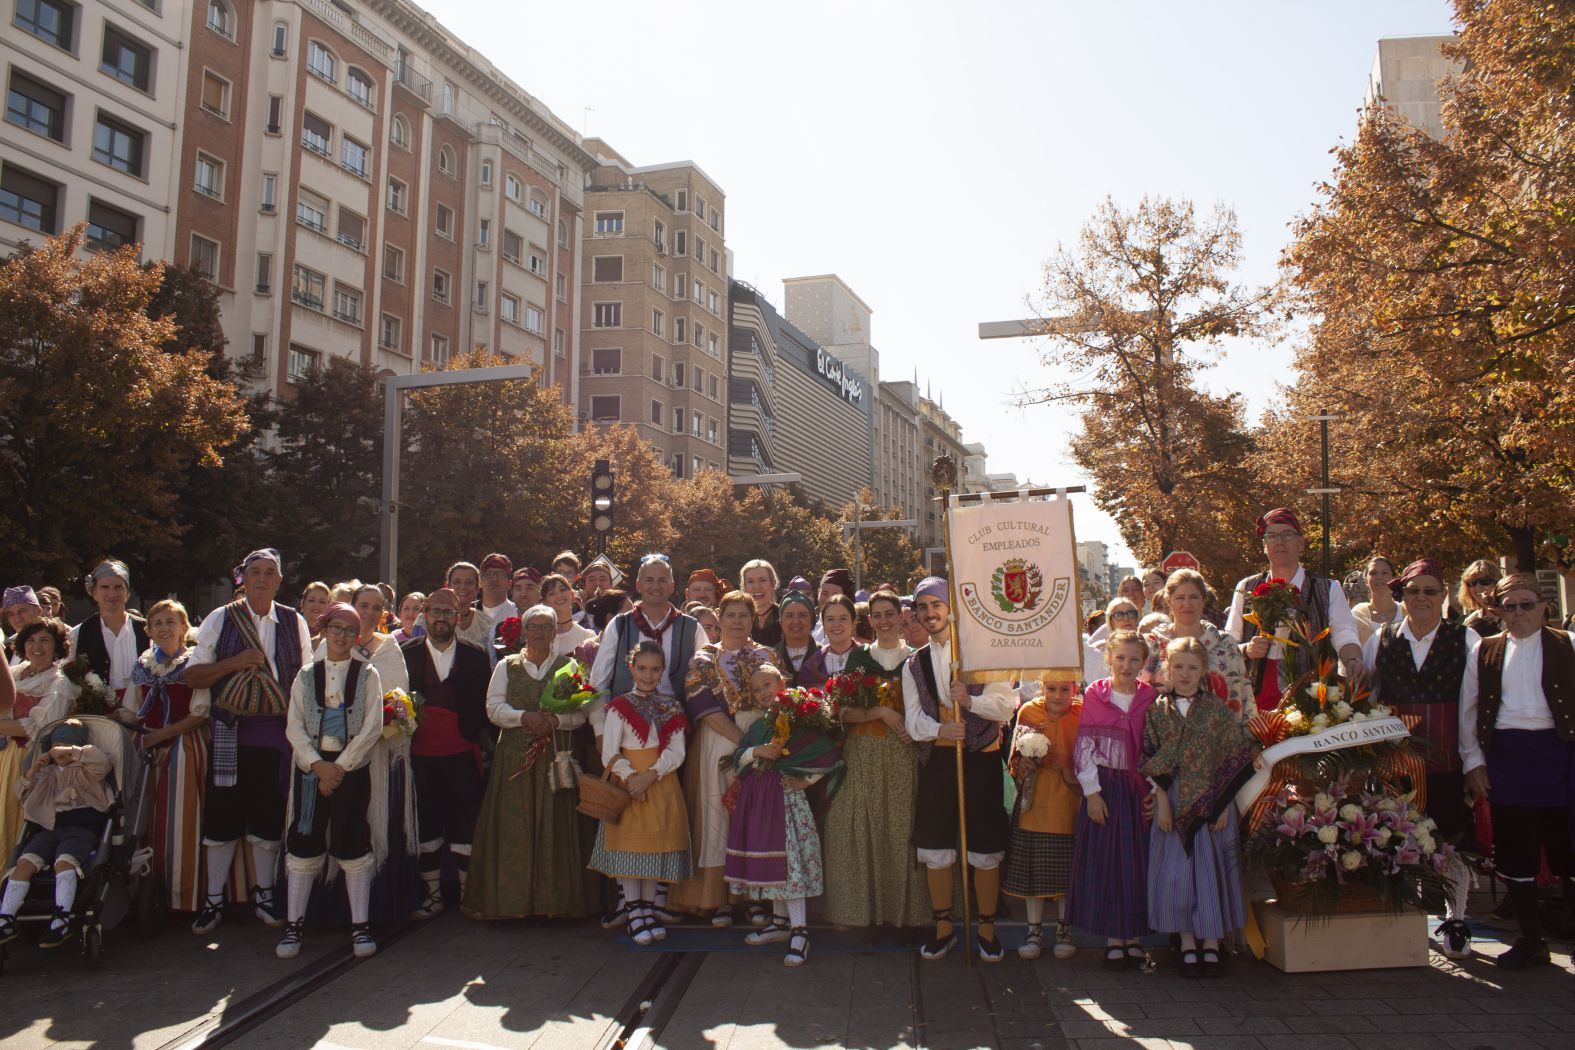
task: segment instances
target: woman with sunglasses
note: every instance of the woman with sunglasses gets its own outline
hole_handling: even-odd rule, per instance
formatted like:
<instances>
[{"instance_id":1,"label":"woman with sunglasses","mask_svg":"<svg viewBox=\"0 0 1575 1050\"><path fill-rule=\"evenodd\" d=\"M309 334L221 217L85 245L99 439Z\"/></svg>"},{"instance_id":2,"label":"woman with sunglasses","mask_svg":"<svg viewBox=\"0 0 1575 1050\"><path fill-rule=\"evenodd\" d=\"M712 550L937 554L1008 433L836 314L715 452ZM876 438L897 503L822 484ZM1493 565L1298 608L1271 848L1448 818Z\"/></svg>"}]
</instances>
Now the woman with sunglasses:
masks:
<instances>
[{"instance_id":1,"label":"woman with sunglasses","mask_svg":"<svg viewBox=\"0 0 1575 1050\"><path fill-rule=\"evenodd\" d=\"M1491 561L1479 559L1471 564L1461 576L1456 598L1460 608L1465 612L1464 624L1475 632L1479 638L1488 638L1504 632L1504 624L1497 610L1493 595L1502 575L1498 566Z\"/></svg>"},{"instance_id":2,"label":"woman with sunglasses","mask_svg":"<svg viewBox=\"0 0 1575 1050\"><path fill-rule=\"evenodd\" d=\"M1085 681L1096 681L1108 675L1104 652L1104 647L1109 635L1119 630L1137 630L1141 616L1138 602L1126 596L1118 596L1109 603L1104 612L1104 633L1096 632L1083 647Z\"/></svg>"}]
</instances>

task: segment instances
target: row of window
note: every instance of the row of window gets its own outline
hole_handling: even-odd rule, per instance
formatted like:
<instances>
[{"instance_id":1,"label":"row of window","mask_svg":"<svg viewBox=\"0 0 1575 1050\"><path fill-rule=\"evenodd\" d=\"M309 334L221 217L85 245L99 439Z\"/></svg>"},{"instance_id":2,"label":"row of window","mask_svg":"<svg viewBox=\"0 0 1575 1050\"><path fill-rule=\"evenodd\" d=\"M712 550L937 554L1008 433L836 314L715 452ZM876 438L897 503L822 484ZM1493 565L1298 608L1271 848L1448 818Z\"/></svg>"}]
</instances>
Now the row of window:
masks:
<instances>
[{"instance_id":1,"label":"row of window","mask_svg":"<svg viewBox=\"0 0 1575 1050\"><path fill-rule=\"evenodd\" d=\"M322 43L314 40L308 42L306 63L308 71L325 82L337 86L339 61L336 55ZM344 90L353 99L364 107L376 111L376 85L369 75L358 67L346 66ZM283 54L283 37L281 31L285 28L281 25L275 28L275 55Z\"/></svg>"},{"instance_id":2,"label":"row of window","mask_svg":"<svg viewBox=\"0 0 1575 1050\"><path fill-rule=\"evenodd\" d=\"M709 333L704 324L696 323L690 325L687 318L675 316L672 320L672 341L676 343L692 342L693 347L707 351L712 357L719 357L720 349L719 333L713 331ZM624 327L623 304L619 301L592 303L592 327L602 329ZM656 335L666 339L666 318L662 311L653 309L651 319L651 332Z\"/></svg>"},{"instance_id":3,"label":"row of window","mask_svg":"<svg viewBox=\"0 0 1575 1050\"><path fill-rule=\"evenodd\" d=\"M698 413L687 413L682 407L674 407L671 414L673 422L673 434L688 434L717 444L720 439L720 423L715 417L705 417ZM622 395L593 395L590 399L590 418L596 423L609 423L622 421ZM653 399L650 403L650 423L655 426L665 426L666 407L663 402ZM629 422L638 421L630 418Z\"/></svg>"},{"instance_id":4,"label":"row of window","mask_svg":"<svg viewBox=\"0 0 1575 1050\"><path fill-rule=\"evenodd\" d=\"M333 163L334 157L333 143L335 128L330 122L309 110L304 110L302 118L301 146ZM339 166L346 171L364 180L370 180L371 170L371 147L341 132L338 159ZM277 125L271 123L270 127L277 131Z\"/></svg>"},{"instance_id":5,"label":"row of window","mask_svg":"<svg viewBox=\"0 0 1575 1050\"><path fill-rule=\"evenodd\" d=\"M686 257L692 253L695 259L705 265L714 273L720 274L721 256L716 247L708 247L703 238L697 236L690 238L687 230L673 230L671 248L672 254L679 257ZM625 226L625 212L621 211L595 211L593 229L596 236L601 237L623 236ZM658 220L653 220L652 239L661 254L668 254L669 246L665 224Z\"/></svg>"},{"instance_id":6,"label":"row of window","mask_svg":"<svg viewBox=\"0 0 1575 1050\"><path fill-rule=\"evenodd\" d=\"M665 384L669 382L674 389L683 390L686 386L686 364L680 361L672 361L670 379L667 370L667 364L661 355L653 354L651 358L650 378L656 382ZM591 350L591 373L600 376L616 376L624 374L621 348L601 348ZM721 387L721 377L716 373L710 373L697 365L687 371L692 380L692 390L704 396L708 390L710 399L720 401Z\"/></svg>"},{"instance_id":7,"label":"row of window","mask_svg":"<svg viewBox=\"0 0 1575 1050\"><path fill-rule=\"evenodd\" d=\"M698 194L693 194L693 213L707 221L712 230L720 232L720 215L714 206L709 207L703 197ZM675 194L675 210L679 212L689 212L690 194L687 189L678 189Z\"/></svg>"},{"instance_id":8,"label":"row of window","mask_svg":"<svg viewBox=\"0 0 1575 1050\"><path fill-rule=\"evenodd\" d=\"M99 71L151 96L156 50L110 22L104 21L101 41ZM58 0L16 0L13 22L17 27L37 38L73 54L76 50L80 11L75 5Z\"/></svg>"},{"instance_id":9,"label":"row of window","mask_svg":"<svg viewBox=\"0 0 1575 1050\"><path fill-rule=\"evenodd\" d=\"M59 234L61 226L59 219L61 186L7 162L0 170L0 219L45 235ZM86 217L86 237L89 245L96 248L113 249L139 242L140 217L90 197Z\"/></svg>"}]
</instances>

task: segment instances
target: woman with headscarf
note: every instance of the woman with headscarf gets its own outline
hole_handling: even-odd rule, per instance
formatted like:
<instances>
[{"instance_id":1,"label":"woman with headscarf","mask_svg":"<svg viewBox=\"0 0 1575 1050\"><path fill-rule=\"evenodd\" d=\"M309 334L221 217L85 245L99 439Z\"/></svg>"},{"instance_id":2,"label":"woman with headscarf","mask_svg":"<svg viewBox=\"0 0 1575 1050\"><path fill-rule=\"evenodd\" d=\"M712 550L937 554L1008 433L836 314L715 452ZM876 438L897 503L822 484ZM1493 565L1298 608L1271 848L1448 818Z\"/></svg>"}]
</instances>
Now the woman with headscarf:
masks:
<instances>
[{"instance_id":1,"label":"woman with headscarf","mask_svg":"<svg viewBox=\"0 0 1575 1050\"><path fill-rule=\"evenodd\" d=\"M23 585L5 589L0 605L0 619L3 623L6 635L4 649L8 662L14 665L22 660L21 653L15 642L15 635L30 623L35 622L45 615L43 608L32 587Z\"/></svg>"},{"instance_id":2,"label":"woman with headscarf","mask_svg":"<svg viewBox=\"0 0 1575 1050\"><path fill-rule=\"evenodd\" d=\"M775 622L779 630L779 640L775 646L774 662L782 672L789 686L799 686L801 672L809 658L820 648L813 636L817 614L815 603L806 593L790 589L783 592Z\"/></svg>"}]
</instances>

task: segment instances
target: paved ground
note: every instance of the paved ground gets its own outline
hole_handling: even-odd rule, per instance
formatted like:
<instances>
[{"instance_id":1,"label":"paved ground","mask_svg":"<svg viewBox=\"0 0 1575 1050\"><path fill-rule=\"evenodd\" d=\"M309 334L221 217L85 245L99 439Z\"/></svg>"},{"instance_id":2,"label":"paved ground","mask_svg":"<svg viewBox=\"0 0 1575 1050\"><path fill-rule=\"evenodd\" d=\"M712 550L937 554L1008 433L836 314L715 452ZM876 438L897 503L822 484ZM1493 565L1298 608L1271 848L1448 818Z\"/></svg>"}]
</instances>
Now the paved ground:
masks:
<instances>
[{"instance_id":1,"label":"paved ground","mask_svg":"<svg viewBox=\"0 0 1575 1050\"><path fill-rule=\"evenodd\" d=\"M1033 1048L1164 1047L1406 1050L1410 1047L1575 1047L1575 982L1566 945L1557 945L1556 967L1503 975L1484 957L1456 966L1435 953L1426 969L1287 976L1249 958L1220 981L1183 981L1162 949L1154 973L1106 974L1095 951L1065 963L1049 959L966 969L960 956L922 966L909 951L861 950L857 939L818 931L810 962L799 971L782 968L779 950L729 951L741 930L721 937L702 930L684 936L718 950L679 953L631 950L591 924L481 925L451 913L388 942L380 954L306 988L303 997L236 1041L242 1047L586 1048L611 1045L641 998L649 998L659 1045L674 1050L903 1046ZM174 927L152 942L123 933L110 937L104 970L90 976L69 949L46 953L20 945L0 978L0 1047L173 1047L216 1017L237 1017L267 987L343 954L342 938L318 934L295 964L280 963L270 954L276 932L239 920L202 939ZM1503 945L1483 941L1481 952L1494 955Z\"/></svg>"}]
</instances>

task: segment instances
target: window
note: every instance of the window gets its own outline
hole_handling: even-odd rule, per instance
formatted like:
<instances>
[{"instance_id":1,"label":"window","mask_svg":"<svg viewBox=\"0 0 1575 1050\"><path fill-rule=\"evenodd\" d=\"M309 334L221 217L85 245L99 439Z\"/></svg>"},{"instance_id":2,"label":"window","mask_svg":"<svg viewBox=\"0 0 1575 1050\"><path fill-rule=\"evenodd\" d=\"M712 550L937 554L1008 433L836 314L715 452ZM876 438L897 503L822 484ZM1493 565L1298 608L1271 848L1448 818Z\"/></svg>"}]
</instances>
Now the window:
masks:
<instances>
[{"instance_id":1,"label":"window","mask_svg":"<svg viewBox=\"0 0 1575 1050\"><path fill-rule=\"evenodd\" d=\"M476 288L475 305L477 312L485 313L490 302L488 282L477 282Z\"/></svg>"},{"instance_id":2,"label":"window","mask_svg":"<svg viewBox=\"0 0 1575 1050\"><path fill-rule=\"evenodd\" d=\"M532 333L538 335L544 334L544 316L542 310L534 306L527 305L525 309L525 328Z\"/></svg>"},{"instance_id":3,"label":"window","mask_svg":"<svg viewBox=\"0 0 1575 1050\"><path fill-rule=\"evenodd\" d=\"M567 281L566 274L560 272L555 276L556 292L556 296L559 301L563 302L567 302Z\"/></svg>"},{"instance_id":4,"label":"window","mask_svg":"<svg viewBox=\"0 0 1575 1050\"><path fill-rule=\"evenodd\" d=\"M366 222L365 218L341 206L338 213L338 226L337 237L340 242L356 251L361 252L365 250L366 234Z\"/></svg>"},{"instance_id":5,"label":"window","mask_svg":"<svg viewBox=\"0 0 1575 1050\"><path fill-rule=\"evenodd\" d=\"M18 26L35 36L66 50L72 50L75 8L57 0L17 0L15 21Z\"/></svg>"},{"instance_id":6,"label":"window","mask_svg":"<svg viewBox=\"0 0 1575 1050\"><path fill-rule=\"evenodd\" d=\"M651 369L650 374L652 380L659 383L664 382L666 373L666 365L664 359L659 355L653 354L651 360Z\"/></svg>"},{"instance_id":7,"label":"window","mask_svg":"<svg viewBox=\"0 0 1575 1050\"><path fill-rule=\"evenodd\" d=\"M406 185L400 180L390 177L388 181L386 205L388 209L400 214L406 214Z\"/></svg>"},{"instance_id":8,"label":"window","mask_svg":"<svg viewBox=\"0 0 1575 1050\"><path fill-rule=\"evenodd\" d=\"M520 299L516 296L509 293L503 293L501 300L501 316L505 322L516 325L520 323Z\"/></svg>"},{"instance_id":9,"label":"window","mask_svg":"<svg viewBox=\"0 0 1575 1050\"><path fill-rule=\"evenodd\" d=\"M717 210L713 206L709 211L709 226L715 231L719 231L719 224L720 218Z\"/></svg>"},{"instance_id":10,"label":"window","mask_svg":"<svg viewBox=\"0 0 1575 1050\"><path fill-rule=\"evenodd\" d=\"M614 328L621 327L621 303L617 302L609 303L594 303L593 308L593 327L600 328Z\"/></svg>"},{"instance_id":11,"label":"window","mask_svg":"<svg viewBox=\"0 0 1575 1050\"><path fill-rule=\"evenodd\" d=\"M113 27L106 25L100 68L103 72L146 93L149 89L151 74L151 49L133 40Z\"/></svg>"},{"instance_id":12,"label":"window","mask_svg":"<svg viewBox=\"0 0 1575 1050\"><path fill-rule=\"evenodd\" d=\"M324 275L298 264L294 269L291 297L293 301L315 310L323 311L326 280Z\"/></svg>"},{"instance_id":13,"label":"window","mask_svg":"<svg viewBox=\"0 0 1575 1050\"><path fill-rule=\"evenodd\" d=\"M292 344L290 348L287 367L289 381L296 383L308 383L319 368L320 355L317 351L306 349Z\"/></svg>"},{"instance_id":14,"label":"window","mask_svg":"<svg viewBox=\"0 0 1575 1050\"><path fill-rule=\"evenodd\" d=\"M713 418L708 418L707 425L707 439L713 444L717 442L718 438L718 422Z\"/></svg>"},{"instance_id":15,"label":"window","mask_svg":"<svg viewBox=\"0 0 1575 1050\"><path fill-rule=\"evenodd\" d=\"M661 338L664 334L665 322L664 314L659 310L652 309L651 331L655 335ZM652 377L660 379L660 374Z\"/></svg>"},{"instance_id":16,"label":"window","mask_svg":"<svg viewBox=\"0 0 1575 1050\"><path fill-rule=\"evenodd\" d=\"M210 71L204 70L202 83L200 103L201 107L211 113L227 119L229 106L229 83Z\"/></svg>"},{"instance_id":17,"label":"window","mask_svg":"<svg viewBox=\"0 0 1575 1050\"><path fill-rule=\"evenodd\" d=\"M616 212L595 212L595 233L599 236L618 235L622 233L624 213L620 211Z\"/></svg>"},{"instance_id":18,"label":"window","mask_svg":"<svg viewBox=\"0 0 1575 1050\"><path fill-rule=\"evenodd\" d=\"M592 351L592 370L595 375L616 375L621 374L621 350L616 348L610 349L597 349Z\"/></svg>"},{"instance_id":19,"label":"window","mask_svg":"<svg viewBox=\"0 0 1575 1050\"><path fill-rule=\"evenodd\" d=\"M672 469L674 477L681 479L684 477L685 456L681 453L678 453L673 456Z\"/></svg>"},{"instance_id":20,"label":"window","mask_svg":"<svg viewBox=\"0 0 1575 1050\"><path fill-rule=\"evenodd\" d=\"M275 23L273 28L272 47L272 54L276 57L283 57L287 52L288 27L285 22Z\"/></svg>"},{"instance_id":21,"label":"window","mask_svg":"<svg viewBox=\"0 0 1575 1050\"><path fill-rule=\"evenodd\" d=\"M271 214L276 211L277 184L277 174L264 172L262 178L262 186L260 200L260 212Z\"/></svg>"},{"instance_id":22,"label":"window","mask_svg":"<svg viewBox=\"0 0 1575 1050\"><path fill-rule=\"evenodd\" d=\"M404 277L404 254L403 250L393 245L385 245L383 256L383 277L396 282L403 283Z\"/></svg>"},{"instance_id":23,"label":"window","mask_svg":"<svg viewBox=\"0 0 1575 1050\"><path fill-rule=\"evenodd\" d=\"M222 200L224 195L224 164L199 152L196 158L194 188L197 192L212 198Z\"/></svg>"},{"instance_id":24,"label":"window","mask_svg":"<svg viewBox=\"0 0 1575 1050\"><path fill-rule=\"evenodd\" d=\"M719 349L718 338L715 334L708 336L708 353L714 358L719 358ZM717 397L716 393L713 389L712 397Z\"/></svg>"},{"instance_id":25,"label":"window","mask_svg":"<svg viewBox=\"0 0 1575 1050\"><path fill-rule=\"evenodd\" d=\"M545 197L538 190L532 190L529 199L528 208L532 213L545 220L548 215L548 209Z\"/></svg>"},{"instance_id":26,"label":"window","mask_svg":"<svg viewBox=\"0 0 1575 1050\"><path fill-rule=\"evenodd\" d=\"M441 104L440 113L445 114L453 114L457 95L457 89L453 82L445 79L441 89Z\"/></svg>"},{"instance_id":27,"label":"window","mask_svg":"<svg viewBox=\"0 0 1575 1050\"><path fill-rule=\"evenodd\" d=\"M694 240L695 251L693 256L698 260L705 260L705 243L702 238L696 237Z\"/></svg>"},{"instance_id":28,"label":"window","mask_svg":"<svg viewBox=\"0 0 1575 1050\"><path fill-rule=\"evenodd\" d=\"M277 135L281 132L282 118L283 97L279 95L270 95L268 103L268 114L264 132L271 135Z\"/></svg>"},{"instance_id":29,"label":"window","mask_svg":"<svg viewBox=\"0 0 1575 1050\"><path fill-rule=\"evenodd\" d=\"M334 292L334 301L333 312L335 317L350 324L361 325L361 294L359 290L343 287L336 285Z\"/></svg>"},{"instance_id":30,"label":"window","mask_svg":"<svg viewBox=\"0 0 1575 1050\"><path fill-rule=\"evenodd\" d=\"M219 275L219 245L215 242L199 235L193 234L191 238L190 266L210 281L217 282Z\"/></svg>"},{"instance_id":31,"label":"window","mask_svg":"<svg viewBox=\"0 0 1575 1050\"><path fill-rule=\"evenodd\" d=\"M532 244L526 256L526 267L531 273L544 278L546 274L546 263L543 250Z\"/></svg>"},{"instance_id":32,"label":"window","mask_svg":"<svg viewBox=\"0 0 1575 1050\"><path fill-rule=\"evenodd\" d=\"M492 186L493 164L491 160L483 160L480 167L480 185L484 187Z\"/></svg>"},{"instance_id":33,"label":"window","mask_svg":"<svg viewBox=\"0 0 1575 1050\"><path fill-rule=\"evenodd\" d=\"M363 179L369 179L369 148L345 135L341 143L341 166L346 170Z\"/></svg>"},{"instance_id":34,"label":"window","mask_svg":"<svg viewBox=\"0 0 1575 1050\"><path fill-rule=\"evenodd\" d=\"M693 293L693 301L698 305L704 305L706 288L702 282L695 280L692 285Z\"/></svg>"},{"instance_id":35,"label":"window","mask_svg":"<svg viewBox=\"0 0 1575 1050\"><path fill-rule=\"evenodd\" d=\"M432 283L432 296L435 301L447 305L450 301L451 277L446 271L439 269L434 269Z\"/></svg>"},{"instance_id":36,"label":"window","mask_svg":"<svg viewBox=\"0 0 1575 1050\"><path fill-rule=\"evenodd\" d=\"M327 214L329 205L326 199L303 189L298 192L296 212L296 222L320 233L327 233Z\"/></svg>"},{"instance_id":37,"label":"window","mask_svg":"<svg viewBox=\"0 0 1575 1050\"><path fill-rule=\"evenodd\" d=\"M145 134L100 113L95 124L93 156L96 161L136 177L142 177ZM218 190L209 195L219 196L222 189L222 178L217 184ZM201 158L199 154L199 182Z\"/></svg>"},{"instance_id":38,"label":"window","mask_svg":"<svg viewBox=\"0 0 1575 1050\"><path fill-rule=\"evenodd\" d=\"M674 252L679 256L683 256L687 254L687 232L683 230L676 230L674 234Z\"/></svg>"},{"instance_id":39,"label":"window","mask_svg":"<svg viewBox=\"0 0 1575 1050\"><path fill-rule=\"evenodd\" d=\"M703 464L699 456L691 456L691 472L690 477L695 477L701 472ZM697 431L696 436L699 436Z\"/></svg>"},{"instance_id":40,"label":"window","mask_svg":"<svg viewBox=\"0 0 1575 1050\"><path fill-rule=\"evenodd\" d=\"M673 339L680 344L686 342L687 338L687 322L685 318L681 317L674 317Z\"/></svg>"},{"instance_id":41,"label":"window","mask_svg":"<svg viewBox=\"0 0 1575 1050\"><path fill-rule=\"evenodd\" d=\"M453 149L447 145L443 145L438 152L438 172L452 177L455 173L456 169L455 155Z\"/></svg>"},{"instance_id":42,"label":"window","mask_svg":"<svg viewBox=\"0 0 1575 1050\"><path fill-rule=\"evenodd\" d=\"M658 220L653 220L653 240L659 251L665 251L666 237L666 229L664 224Z\"/></svg>"},{"instance_id":43,"label":"window","mask_svg":"<svg viewBox=\"0 0 1575 1050\"><path fill-rule=\"evenodd\" d=\"M709 391L710 397L714 400L720 400L719 395L719 378L715 373L709 376Z\"/></svg>"},{"instance_id":44,"label":"window","mask_svg":"<svg viewBox=\"0 0 1575 1050\"><path fill-rule=\"evenodd\" d=\"M688 279L686 274L680 273L675 275L674 280L674 293L677 298L681 300L687 298L688 290Z\"/></svg>"},{"instance_id":45,"label":"window","mask_svg":"<svg viewBox=\"0 0 1575 1050\"><path fill-rule=\"evenodd\" d=\"M617 396L593 396L590 400L590 414L593 421L598 422L617 422L621 415L621 398Z\"/></svg>"},{"instance_id":46,"label":"window","mask_svg":"<svg viewBox=\"0 0 1575 1050\"><path fill-rule=\"evenodd\" d=\"M703 417L697 412L691 413L691 430L694 437L698 438L702 436Z\"/></svg>"},{"instance_id":47,"label":"window","mask_svg":"<svg viewBox=\"0 0 1575 1050\"><path fill-rule=\"evenodd\" d=\"M673 433L681 434L685 432L685 409L676 406L673 410Z\"/></svg>"},{"instance_id":48,"label":"window","mask_svg":"<svg viewBox=\"0 0 1575 1050\"><path fill-rule=\"evenodd\" d=\"M207 27L228 39L234 40L236 20L233 12L226 0L209 0L207 12Z\"/></svg>"},{"instance_id":49,"label":"window","mask_svg":"<svg viewBox=\"0 0 1575 1050\"><path fill-rule=\"evenodd\" d=\"M258 294L271 294L272 288L271 277L272 253L258 252L256 258L256 274L255 289Z\"/></svg>"},{"instance_id":50,"label":"window","mask_svg":"<svg viewBox=\"0 0 1575 1050\"><path fill-rule=\"evenodd\" d=\"M693 387L696 392L703 392L705 373L701 368L697 367L692 369ZM698 427L696 432L698 435Z\"/></svg>"},{"instance_id":51,"label":"window","mask_svg":"<svg viewBox=\"0 0 1575 1050\"><path fill-rule=\"evenodd\" d=\"M90 200L87 223L86 236L89 245L100 249L111 250L137 242L138 217L95 200Z\"/></svg>"},{"instance_id":52,"label":"window","mask_svg":"<svg viewBox=\"0 0 1575 1050\"><path fill-rule=\"evenodd\" d=\"M621 282L623 278L623 256L612 256L610 257L593 257L593 282L600 283Z\"/></svg>"},{"instance_id":53,"label":"window","mask_svg":"<svg viewBox=\"0 0 1575 1050\"><path fill-rule=\"evenodd\" d=\"M706 207L704 198L695 193L693 203L694 214L702 216L705 214Z\"/></svg>"},{"instance_id":54,"label":"window","mask_svg":"<svg viewBox=\"0 0 1575 1050\"><path fill-rule=\"evenodd\" d=\"M443 366L447 364L449 356L449 345L447 337L441 334L433 333L430 340L429 359L433 364Z\"/></svg>"},{"instance_id":55,"label":"window","mask_svg":"<svg viewBox=\"0 0 1575 1050\"><path fill-rule=\"evenodd\" d=\"M255 333L252 336L252 357L254 361L261 362L265 359L267 346L267 334Z\"/></svg>"},{"instance_id":56,"label":"window","mask_svg":"<svg viewBox=\"0 0 1575 1050\"><path fill-rule=\"evenodd\" d=\"M666 279L667 275L666 271L663 267L653 264L652 281L653 286L657 291L665 292L666 288Z\"/></svg>"},{"instance_id":57,"label":"window","mask_svg":"<svg viewBox=\"0 0 1575 1050\"><path fill-rule=\"evenodd\" d=\"M663 406L662 402L653 399L650 404L651 405L650 416L650 422L654 425L661 426L663 421Z\"/></svg>"},{"instance_id":58,"label":"window","mask_svg":"<svg viewBox=\"0 0 1575 1050\"><path fill-rule=\"evenodd\" d=\"M369 76L361 70L351 67L347 72L345 87L348 94L357 102L364 107L371 109L375 108L373 98L374 85Z\"/></svg>"},{"instance_id":59,"label":"window","mask_svg":"<svg viewBox=\"0 0 1575 1050\"><path fill-rule=\"evenodd\" d=\"M379 346L383 349L398 353L401 349L402 322L400 318L384 313L381 317L379 340Z\"/></svg>"},{"instance_id":60,"label":"window","mask_svg":"<svg viewBox=\"0 0 1575 1050\"><path fill-rule=\"evenodd\" d=\"M716 249L713 248L709 250L709 269L714 273L719 273L719 255Z\"/></svg>"},{"instance_id":61,"label":"window","mask_svg":"<svg viewBox=\"0 0 1575 1050\"><path fill-rule=\"evenodd\" d=\"M675 211L684 212L688 210L688 191L685 189L678 189L675 195Z\"/></svg>"},{"instance_id":62,"label":"window","mask_svg":"<svg viewBox=\"0 0 1575 1050\"><path fill-rule=\"evenodd\" d=\"M8 88L5 120L11 123L59 142L64 142L65 96L35 80L13 69Z\"/></svg>"},{"instance_id":63,"label":"window","mask_svg":"<svg viewBox=\"0 0 1575 1050\"><path fill-rule=\"evenodd\" d=\"M554 331L553 344L555 356L560 357L566 356L566 336L564 330L560 328Z\"/></svg>"},{"instance_id":64,"label":"window","mask_svg":"<svg viewBox=\"0 0 1575 1050\"><path fill-rule=\"evenodd\" d=\"M569 243L568 236L568 227L565 220L559 219L557 226L557 236L558 244L563 247L567 247Z\"/></svg>"},{"instance_id":65,"label":"window","mask_svg":"<svg viewBox=\"0 0 1575 1050\"><path fill-rule=\"evenodd\" d=\"M51 235L58 232L55 222L55 203L60 195L60 186L7 164L0 172L0 218L17 225Z\"/></svg>"},{"instance_id":66,"label":"window","mask_svg":"<svg viewBox=\"0 0 1575 1050\"><path fill-rule=\"evenodd\" d=\"M713 315L720 316L719 311L719 300L717 292L712 291L708 293L707 308Z\"/></svg>"},{"instance_id":67,"label":"window","mask_svg":"<svg viewBox=\"0 0 1575 1050\"><path fill-rule=\"evenodd\" d=\"M503 235L502 254L505 259L516 264L521 263L524 244L523 238L518 234L505 228Z\"/></svg>"},{"instance_id":68,"label":"window","mask_svg":"<svg viewBox=\"0 0 1575 1050\"><path fill-rule=\"evenodd\" d=\"M512 174L507 174L505 182L505 195L511 199L519 201L522 195L522 185L518 177Z\"/></svg>"},{"instance_id":69,"label":"window","mask_svg":"<svg viewBox=\"0 0 1575 1050\"><path fill-rule=\"evenodd\" d=\"M308 111L303 114L302 125L302 145L324 157L331 157L332 125L316 115Z\"/></svg>"},{"instance_id":70,"label":"window","mask_svg":"<svg viewBox=\"0 0 1575 1050\"><path fill-rule=\"evenodd\" d=\"M439 235L449 239L453 237L453 213L452 209L442 204L437 204L435 208L435 229Z\"/></svg>"},{"instance_id":71,"label":"window","mask_svg":"<svg viewBox=\"0 0 1575 1050\"><path fill-rule=\"evenodd\" d=\"M490 219L480 219L478 227L478 247L483 250L490 250Z\"/></svg>"},{"instance_id":72,"label":"window","mask_svg":"<svg viewBox=\"0 0 1575 1050\"><path fill-rule=\"evenodd\" d=\"M310 42L308 46L307 67L310 72L330 83L335 83L337 79L336 70L337 61L334 55L325 47L315 40Z\"/></svg>"},{"instance_id":73,"label":"window","mask_svg":"<svg viewBox=\"0 0 1575 1050\"><path fill-rule=\"evenodd\" d=\"M391 138L395 145L408 150L410 146L410 137L409 126L405 119L402 115L395 115L391 124Z\"/></svg>"},{"instance_id":74,"label":"window","mask_svg":"<svg viewBox=\"0 0 1575 1050\"><path fill-rule=\"evenodd\" d=\"M673 375L672 384L675 389L682 389L685 384L685 366L683 362L679 361L675 361L673 365Z\"/></svg>"}]
</instances>

